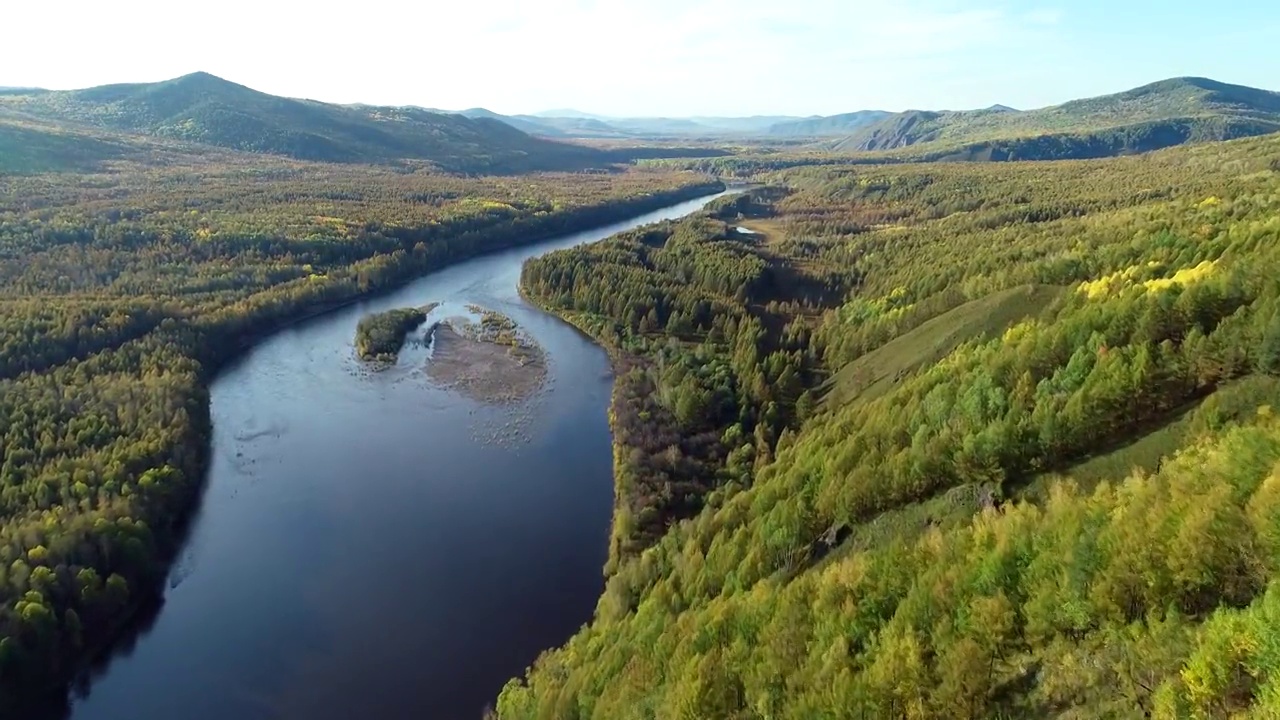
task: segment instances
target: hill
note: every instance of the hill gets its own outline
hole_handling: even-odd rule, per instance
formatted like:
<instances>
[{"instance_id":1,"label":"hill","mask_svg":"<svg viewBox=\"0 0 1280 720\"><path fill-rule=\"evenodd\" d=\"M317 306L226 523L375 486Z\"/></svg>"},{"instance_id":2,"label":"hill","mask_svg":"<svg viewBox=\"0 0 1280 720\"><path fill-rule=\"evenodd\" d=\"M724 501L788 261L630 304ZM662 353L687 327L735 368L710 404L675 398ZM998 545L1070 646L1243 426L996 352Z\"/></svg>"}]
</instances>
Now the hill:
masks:
<instances>
[{"instance_id":1,"label":"hill","mask_svg":"<svg viewBox=\"0 0 1280 720\"><path fill-rule=\"evenodd\" d=\"M548 124L532 121L517 117L503 115L483 108L472 108L455 113L450 113L473 119L486 119L501 122L529 135L547 137L557 137L564 135Z\"/></svg>"},{"instance_id":2,"label":"hill","mask_svg":"<svg viewBox=\"0 0 1280 720\"><path fill-rule=\"evenodd\" d=\"M865 110L843 114L777 123L767 128L768 135L812 137L847 134L888 117L891 113L874 110Z\"/></svg>"},{"instance_id":3,"label":"hill","mask_svg":"<svg viewBox=\"0 0 1280 720\"><path fill-rule=\"evenodd\" d=\"M511 172L582 167L605 162L599 153L589 149L532 137L504 122L488 117L471 118L411 108L337 105L272 96L204 73L197 73L158 83L112 85L74 91L0 95L0 108L49 120L206 144L243 151L282 155L300 159L334 162L373 162L407 159L427 160L446 170L460 172Z\"/></svg>"},{"instance_id":4,"label":"hill","mask_svg":"<svg viewBox=\"0 0 1280 720\"><path fill-rule=\"evenodd\" d=\"M1231 139L1280 131L1280 93L1228 84L1202 78L1174 78L1116 94L1078 100L1037 110L1017 111L1000 105L978 111L938 112L914 110L894 114L862 127L829 146L833 149L846 152L886 151L911 148L918 153L929 153L926 159L1046 159L1058 157L1095 157L1153 150L1183 143Z\"/></svg>"},{"instance_id":5,"label":"hill","mask_svg":"<svg viewBox=\"0 0 1280 720\"><path fill-rule=\"evenodd\" d=\"M1202 144L1088 162L852 164L835 157L752 176L766 187L716 202L705 215L538 257L524 266L522 290L610 346L619 366L610 415L615 433L615 516L607 583L591 623L503 689L493 713L502 720L545 718L1280 718L1280 432L1280 241L1280 136Z\"/></svg>"}]
</instances>

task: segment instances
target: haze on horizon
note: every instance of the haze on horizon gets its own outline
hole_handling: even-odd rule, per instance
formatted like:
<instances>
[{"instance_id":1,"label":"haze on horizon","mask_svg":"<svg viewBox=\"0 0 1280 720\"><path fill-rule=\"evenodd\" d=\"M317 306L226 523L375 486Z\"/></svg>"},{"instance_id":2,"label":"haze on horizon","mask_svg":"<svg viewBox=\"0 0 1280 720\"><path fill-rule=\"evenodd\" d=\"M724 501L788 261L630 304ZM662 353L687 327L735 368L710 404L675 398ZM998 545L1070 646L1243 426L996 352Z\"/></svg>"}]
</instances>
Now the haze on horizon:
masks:
<instances>
[{"instance_id":1,"label":"haze on horizon","mask_svg":"<svg viewBox=\"0 0 1280 720\"><path fill-rule=\"evenodd\" d=\"M864 109L967 109L999 103L1025 109L1111 92L1170 77L1192 75L1275 90L1280 72L1280 14L1261 2L1206 5L1185 0L1131 0L1121 9L1104 0L1042 2L922 0L792 0L491 0L485 3L410 4L391 0L297 3L236 0L198 5L131 0L109 3L79 0L55 4L22 0L5 10L12 27L41 31L8 33L0 49L0 85L71 89L112 83L162 80L200 70L273 94L343 103L356 102L461 109L478 106L510 114L569 108L610 116L825 115Z\"/></svg>"}]
</instances>

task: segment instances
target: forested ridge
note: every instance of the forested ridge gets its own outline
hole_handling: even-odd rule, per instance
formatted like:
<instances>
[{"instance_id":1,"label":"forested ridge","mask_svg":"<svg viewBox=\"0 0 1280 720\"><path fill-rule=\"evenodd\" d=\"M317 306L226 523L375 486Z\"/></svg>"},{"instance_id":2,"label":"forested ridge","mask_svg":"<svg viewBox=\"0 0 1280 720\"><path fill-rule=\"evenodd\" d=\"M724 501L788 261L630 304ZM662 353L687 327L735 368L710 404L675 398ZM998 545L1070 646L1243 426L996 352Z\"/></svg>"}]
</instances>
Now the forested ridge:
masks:
<instances>
[{"instance_id":1,"label":"forested ridge","mask_svg":"<svg viewBox=\"0 0 1280 720\"><path fill-rule=\"evenodd\" d=\"M760 180L766 187L717 203L697 218L647 228L528 262L521 281L526 294L611 345L620 371L612 407L618 494L607 587L591 623L504 688L494 711L501 718L1184 717L1274 717L1280 713L1280 512L1280 427L1274 418L1280 379L1280 139L1262 138L1178 148L1136 157L1048 163L865 165L814 156L699 161Z\"/></svg>"},{"instance_id":2,"label":"forested ridge","mask_svg":"<svg viewBox=\"0 0 1280 720\"><path fill-rule=\"evenodd\" d=\"M1022 112L1002 107L960 112L906 111L854 129L850 135L831 144L834 149L863 151L888 150L918 146L920 150L912 154L925 159L1029 160L1101 157L1152 150L1187 143L1212 141L1266 134L1280 130L1280 93L1219 82L1205 78L1185 77L1164 80L1115 94L1075 100L1054 106Z\"/></svg>"},{"instance_id":3,"label":"forested ridge","mask_svg":"<svg viewBox=\"0 0 1280 720\"><path fill-rule=\"evenodd\" d=\"M580 169L608 164L607 155L585 147L533 137L497 120L434 112L412 107L349 106L272 96L200 71L162 82L108 85L72 91L16 91L0 95L0 149L5 148L6 133L24 129L23 143L44 143L95 128L308 160L350 163L397 162L407 158L428 161L451 172L490 173ZM71 126L39 133L30 125L31 119ZM23 169L20 147L15 160L0 155L0 169ZM105 142L97 138L77 141L78 146Z\"/></svg>"},{"instance_id":4,"label":"forested ridge","mask_svg":"<svg viewBox=\"0 0 1280 720\"><path fill-rule=\"evenodd\" d=\"M200 489L209 434L208 384L218 367L260 335L298 318L395 285L458 259L612 221L719 190L724 186L693 173L633 170L470 178L440 174L425 166L327 165L182 147L140 160L102 158L89 171L0 176L0 715L29 695L52 691L106 644L142 602L154 597Z\"/></svg>"}]
</instances>

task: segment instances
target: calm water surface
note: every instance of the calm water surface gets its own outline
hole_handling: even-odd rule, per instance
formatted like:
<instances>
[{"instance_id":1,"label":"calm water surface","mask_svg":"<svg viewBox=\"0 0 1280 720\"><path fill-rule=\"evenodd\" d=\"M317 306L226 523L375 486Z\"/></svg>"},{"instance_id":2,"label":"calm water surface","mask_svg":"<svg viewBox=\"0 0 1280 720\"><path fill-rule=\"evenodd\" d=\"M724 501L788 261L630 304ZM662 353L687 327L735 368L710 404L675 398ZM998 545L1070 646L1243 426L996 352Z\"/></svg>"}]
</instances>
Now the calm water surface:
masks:
<instances>
[{"instance_id":1,"label":"calm water surface","mask_svg":"<svg viewBox=\"0 0 1280 720\"><path fill-rule=\"evenodd\" d=\"M508 677L520 674L541 650L561 643L589 618L602 586L612 494L610 439L606 411L612 381L606 355L574 329L520 301L516 289L522 261L550 250L599 239L629 227L695 211L706 199L674 206L621 224L469 261L428 276L392 293L291 327L264 341L225 371L212 386L213 454L203 506L154 624L80 691L71 711L73 720L477 719ZM408 348L395 369L370 374L354 359L352 341L356 321L370 311L444 301L440 314L475 303L509 314L537 339L549 354L549 383L543 394L516 408L491 408L431 385L422 370L428 350Z\"/></svg>"}]
</instances>

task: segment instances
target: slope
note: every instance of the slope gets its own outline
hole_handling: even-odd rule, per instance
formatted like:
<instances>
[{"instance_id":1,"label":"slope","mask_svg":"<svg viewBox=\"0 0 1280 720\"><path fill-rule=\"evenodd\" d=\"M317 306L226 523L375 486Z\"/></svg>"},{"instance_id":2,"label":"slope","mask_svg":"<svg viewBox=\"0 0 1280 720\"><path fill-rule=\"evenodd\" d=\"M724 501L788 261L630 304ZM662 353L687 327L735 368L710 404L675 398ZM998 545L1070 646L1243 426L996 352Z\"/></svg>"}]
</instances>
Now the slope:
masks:
<instances>
[{"instance_id":1,"label":"slope","mask_svg":"<svg viewBox=\"0 0 1280 720\"><path fill-rule=\"evenodd\" d=\"M940 361L963 343L999 334L1015 323L1042 311L1061 294L1060 288L1031 285L1002 291L971 301L937 316L840 368L820 389L824 393L823 402L832 407L855 401L866 402L886 394L898 382L911 373Z\"/></svg>"},{"instance_id":2,"label":"slope","mask_svg":"<svg viewBox=\"0 0 1280 720\"><path fill-rule=\"evenodd\" d=\"M445 170L463 172L502 172L581 167L602 162L600 155L589 149L535 138L492 118L472 118L434 113L419 109L337 105L272 96L204 73L196 73L160 83L113 85L73 91L0 96L0 107L48 119L207 144L244 151L283 155L300 159L339 162L378 162L405 158L431 161Z\"/></svg>"},{"instance_id":3,"label":"slope","mask_svg":"<svg viewBox=\"0 0 1280 720\"><path fill-rule=\"evenodd\" d=\"M138 151L137 143L131 143L125 138L105 136L101 133L88 132L30 118L0 113L0 173L19 174L88 169L104 161L131 155Z\"/></svg>"},{"instance_id":4,"label":"slope","mask_svg":"<svg viewBox=\"0 0 1280 720\"><path fill-rule=\"evenodd\" d=\"M1280 94L1198 78L1173 78L1117 94L1072 101L1061 105L1029 111L1016 111L1000 106L977 111L937 112L914 110L896 114L861 128L830 146L841 151L883 151L909 147L918 152L944 153L949 150L961 159L1046 159L1056 157L1091 157L1147 151L1177 144L1229 139L1280 131Z\"/></svg>"},{"instance_id":5,"label":"slope","mask_svg":"<svg viewBox=\"0 0 1280 720\"><path fill-rule=\"evenodd\" d=\"M1280 429L1264 394L1256 394L1151 474L1115 475L1090 494L1060 481L1040 505L1003 502L1030 478L1062 469L1176 416L1196 399L1256 374L1280 375L1280 138L1268 137L1089 162L803 167L767 177L787 190L768 201L783 240L743 252L702 220L531 263L529 290L559 306L603 315L657 367L639 440L667 435L666 416L717 408L727 452L711 477L702 510L614 568L592 623L505 688L496 706L497 717L915 718L1274 717L1280 684L1280 655L1272 639L1280 610ZM952 323L928 321L1031 283L1068 288L1038 315L960 343L875 397L803 412L805 392L820 380L814 366L840 367L919 329L946 344ZM763 252L839 268L853 281L839 309L778 293ZM683 446L655 454L663 473L682 468ZM645 298L655 312L629 316L620 298ZM915 528L866 533L888 516ZM977 513L959 518L949 504ZM614 457L635 463L625 446Z\"/></svg>"}]
</instances>

